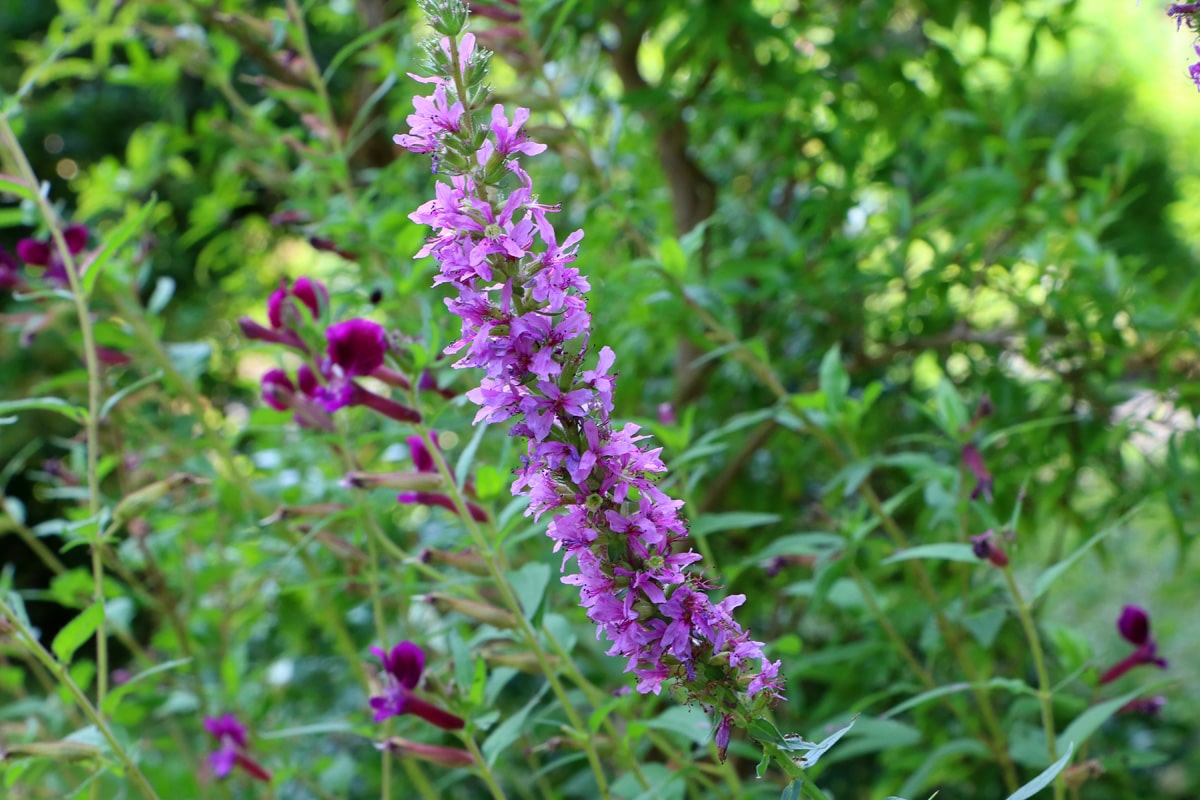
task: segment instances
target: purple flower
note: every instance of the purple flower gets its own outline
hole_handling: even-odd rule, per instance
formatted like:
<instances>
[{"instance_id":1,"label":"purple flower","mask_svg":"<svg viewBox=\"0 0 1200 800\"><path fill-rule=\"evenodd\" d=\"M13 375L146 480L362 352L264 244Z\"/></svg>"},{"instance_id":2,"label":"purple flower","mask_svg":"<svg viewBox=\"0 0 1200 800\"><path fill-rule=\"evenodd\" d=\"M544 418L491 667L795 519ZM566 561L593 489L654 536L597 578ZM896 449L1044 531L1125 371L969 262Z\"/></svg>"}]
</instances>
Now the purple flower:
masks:
<instances>
[{"instance_id":1,"label":"purple flower","mask_svg":"<svg viewBox=\"0 0 1200 800\"><path fill-rule=\"evenodd\" d=\"M268 300L268 319L273 329L278 330L284 328L296 330L303 327L298 308L292 300L297 300L308 309L313 320L320 320L322 307L327 307L329 302L328 291L321 282L312 280L307 277L301 277L289 288L286 279L281 282L281 286L272 293Z\"/></svg>"},{"instance_id":2,"label":"purple flower","mask_svg":"<svg viewBox=\"0 0 1200 800\"><path fill-rule=\"evenodd\" d=\"M1134 699L1120 707L1116 712L1118 714L1135 714L1153 717L1157 717L1165 706L1167 702L1167 698L1161 695L1151 697Z\"/></svg>"},{"instance_id":3,"label":"purple flower","mask_svg":"<svg viewBox=\"0 0 1200 800\"><path fill-rule=\"evenodd\" d=\"M284 411L292 407L292 397L297 389L285 371L278 369L273 369L264 374L261 382L263 398L267 405L277 410Z\"/></svg>"},{"instance_id":4,"label":"purple flower","mask_svg":"<svg viewBox=\"0 0 1200 800\"><path fill-rule=\"evenodd\" d=\"M223 778L229 775L235 766L241 766L252 778L269 783L271 774L245 753L247 749L246 728L231 714L227 713L220 717L206 717L203 723L205 728L218 742L218 749L209 754L209 762L217 777Z\"/></svg>"},{"instance_id":5,"label":"purple flower","mask_svg":"<svg viewBox=\"0 0 1200 800\"><path fill-rule=\"evenodd\" d=\"M52 239L40 240L28 238L17 241L17 255L25 264L45 267L42 277L46 282L59 287L68 287L70 283L66 267L61 258L57 247ZM88 236L87 226L73 225L61 231L71 257L76 256L86 248Z\"/></svg>"},{"instance_id":6,"label":"purple flower","mask_svg":"<svg viewBox=\"0 0 1200 800\"><path fill-rule=\"evenodd\" d=\"M406 117L411 131L407 134L398 134L393 138L396 144L415 153L429 153L437 150L440 140L446 133L458 133L465 108L461 102L448 103L446 85L440 82L435 87L433 95L426 97L413 97L415 113Z\"/></svg>"},{"instance_id":7,"label":"purple flower","mask_svg":"<svg viewBox=\"0 0 1200 800\"><path fill-rule=\"evenodd\" d=\"M369 704L375 710L374 721L379 722L395 716L411 713L445 730L458 730L466 724L460 717L438 708L416 696L411 691L417 687L424 669L425 659L423 650L412 641L402 641L389 651L373 645L369 650L382 661L384 686L382 695L369 698Z\"/></svg>"},{"instance_id":8,"label":"purple flower","mask_svg":"<svg viewBox=\"0 0 1200 800\"><path fill-rule=\"evenodd\" d=\"M413 435L407 438L406 442L409 448L411 457L418 472L425 472L432 473L437 471L434 460L422 437ZM429 437L436 448L438 446L437 433L430 430Z\"/></svg>"},{"instance_id":9,"label":"purple flower","mask_svg":"<svg viewBox=\"0 0 1200 800\"><path fill-rule=\"evenodd\" d=\"M457 514L458 509L452 498L445 494L441 493L421 491L401 492L397 497L398 502L405 504L412 504L441 507ZM489 518L487 512L479 506L470 502L466 502L466 506L471 518L477 522L487 522Z\"/></svg>"},{"instance_id":10,"label":"purple flower","mask_svg":"<svg viewBox=\"0 0 1200 800\"><path fill-rule=\"evenodd\" d=\"M1112 682L1138 665L1154 665L1165 670L1169 663L1157 655L1157 644L1151 633L1149 614L1139 606L1127 605L1122 610L1117 622L1118 633L1127 641L1136 647L1135 651L1108 669L1098 680L1101 685Z\"/></svg>"},{"instance_id":11,"label":"purple flower","mask_svg":"<svg viewBox=\"0 0 1200 800\"><path fill-rule=\"evenodd\" d=\"M1189 75L1200 91L1200 61L1189 66ZM1200 56L1200 45L1194 45L1194 48L1198 56Z\"/></svg>"},{"instance_id":12,"label":"purple flower","mask_svg":"<svg viewBox=\"0 0 1200 800\"><path fill-rule=\"evenodd\" d=\"M973 444L967 444L962 449L962 465L973 474L976 483L971 495L971 499L977 499L982 495L989 504L993 501L993 491L994 483L993 476L986 467L979 449Z\"/></svg>"},{"instance_id":13,"label":"purple flower","mask_svg":"<svg viewBox=\"0 0 1200 800\"><path fill-rule=\"evenodd\" d=\"M382 326L365 319L357 318L331 325L325 333L328 344L327 357L321 366L328 384L317 392L327 412L332 413L342 407L352 404L357 386L351 379L356 376L366 376L383 365L388 345L386 332ZM360 394L357 399L361 401L366 397Z\"/></svg>"},{"instance_id":14,"label":"purple flower","mask_svg":"<svg viewBox=\"0 0 1200 800\"><path fill-rule=\"evenodd\" d=\"M12 255L0 247L0 290L14 291L23 288L26 283L19 263Z\"/></svg>"},{"instance_id":15,"label":"purple flower","mask_svg":"<svg viewBox=\"0 0 1200 800\"><path fill-rule=\"evenodd\" d=\"M991 529L981 534L970 537L974 555L981 560L987 560L997 567L1002 568L1009 566L1008 556L998 543L994 542L995 534Z\"/></svg>"},{"instance_id":16,"label":"purple flower","mask_svg":"<svg viewBox=\"0 0 1200 800\"><path fill-rule=\"evenodd\" d=\"M1167 16L1175 18L1177 25L1177 31L1185 21L1190 28L1194 28L1196 23L1195 16L1200 10L1200 3L1183 3L1181 4L1173 4L1169 6L1166 12Z\"/></svg>"}]
</instances>

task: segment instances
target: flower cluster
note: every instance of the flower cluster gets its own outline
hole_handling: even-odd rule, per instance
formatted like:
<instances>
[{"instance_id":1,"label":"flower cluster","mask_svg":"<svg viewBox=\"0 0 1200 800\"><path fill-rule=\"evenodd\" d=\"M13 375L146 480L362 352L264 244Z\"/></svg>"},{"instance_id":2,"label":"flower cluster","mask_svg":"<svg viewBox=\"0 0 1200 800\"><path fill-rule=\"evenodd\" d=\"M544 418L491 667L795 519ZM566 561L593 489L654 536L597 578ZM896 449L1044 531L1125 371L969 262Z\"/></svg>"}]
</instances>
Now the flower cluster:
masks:
<instances>
[{"instance_id":1,"label":"flower cluster","mask_svg":"<svg viewBox=\"0 0 1200 800\"><path fill-rule=\"evenodd\" d=\"M403 422L420 421L419 412L359 385L355 378L370 377L403 389L412 387L409 379L384 364L389 345L385 328L370 320L355 318L329 325L324 331L325 347L323 356L318 359L311 357L317 348L307 335L311 327L321 322L328 306L328 292L322 283L303 277L290 286L286 281L267 299L268 328L244 316L239 321L240 330L249 338L280 344L296 350L309 359L296 370L296 381L283 369L272 369L261 378L264 401L276 410L292 410L298 423L303 426L332 429L329 415L346 406L365 406L391 419Z\"/></svg>"},{"instance_id":2,"label":"flower cluster","mask_svg":"<svg viewBox=\"0 0 1200 800\"><path fill-rule=\"evenodd\" d=\"M410 218L435 230L417 257L434 256L440 265L435 284L448 284L456 293L445 304L461 321L461 338L446 350L460 356L454 367L483 369L482 383L466 394L479 408L475 422L514 421L511 433L528 438L528 447L512 491L530 497L529 515L558 512L547 533L578 571L561 579L578 587L589 617L611 643L609 654L625 658L641 692L659 692L668 679L678 679L687 696L721 712L718 740L727 741L731 721L744 724L782 694L778 667L731 615L746 598L738 594L715 603L708 594L713 587L691 567L702 557L687 547L687 527L680 515L681 502L668 497L655 483L666 468L637 425L612 423L615 354L611 348L591 346L586 280L572 264L584 232L577 230L560 241L549 216L559 208L538 202L531 179L516 158L540 154L546 146L529 140L524 129L530 111L495 106L486 120L477 119L487 58L453 13L432 19L441 41L429 48L432 77L416 78L435 87L432 96L415 98L409 133L395 136L396 143L413 152L434 154L436 170L449 177Z\"/></svg>"},{"instance_id":3,"label":"flower cluster","mask_svg":"<svg viewBox=\"0 0 1200 800\"><path fill-rule=\"evenodd\" d=\"M1196 31L1200 26L1197 22L1200 17L1200 3L1181 3L1169 5L1166 14L1177 22L1177 30L1185 23L1191 31ZM1189 76L1200 90L1200 61L1189 65ZM1200 44L1193 43L1193 47L1198 57L1200 57Z\"/></svg>"},{"instance_id":4,"label":"flower cluster","mask_svg":"<svg viewBox=\"0 0 1200 800\"><path fill-rule=\"evenodd\" d=\"M1169 662L1157 655L1157 644L1151 633L1150 619L1148 613L1139 606L1128 605L1123 608L1117 622L1118 632L1126 641L1135 646L1134 652L1108 669L1099 679L1099 684L1106 684L1116 680L1130 670L1139 665L1154 665L1165 670Z\"/></svg>"}]
</instances>

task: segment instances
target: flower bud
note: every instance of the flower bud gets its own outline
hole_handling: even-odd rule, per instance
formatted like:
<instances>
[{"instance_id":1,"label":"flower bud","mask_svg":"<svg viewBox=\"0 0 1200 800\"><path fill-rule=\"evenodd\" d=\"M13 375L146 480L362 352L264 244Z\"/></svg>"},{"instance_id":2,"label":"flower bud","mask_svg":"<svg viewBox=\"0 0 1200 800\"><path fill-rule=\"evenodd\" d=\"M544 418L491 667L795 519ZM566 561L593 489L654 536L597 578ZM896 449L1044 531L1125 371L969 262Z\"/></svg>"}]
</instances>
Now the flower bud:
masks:
<instances>
[{"instance_id":1,"label":"flower bud","mask_svg":"<svg viewBox=\"0 0 1200 800\"><path fill-rule=\"evenodd\" d=\"M482 602L460 598L441 593L429 593L425 599L441 613L456 612L475 620L503 629L513 629L519 626L517 620L513 614L505 610Z\"/></svg>"}]
</instances>

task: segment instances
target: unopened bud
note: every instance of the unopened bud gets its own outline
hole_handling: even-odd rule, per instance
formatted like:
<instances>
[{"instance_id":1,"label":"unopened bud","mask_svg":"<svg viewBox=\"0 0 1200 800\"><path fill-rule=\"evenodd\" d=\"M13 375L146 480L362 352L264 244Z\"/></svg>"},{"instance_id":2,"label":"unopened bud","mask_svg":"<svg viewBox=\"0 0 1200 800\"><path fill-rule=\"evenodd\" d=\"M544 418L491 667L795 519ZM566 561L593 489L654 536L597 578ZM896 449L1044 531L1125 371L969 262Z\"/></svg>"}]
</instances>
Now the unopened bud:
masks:
<instances>
[{"instance_id":1,"label":"unopened bud","mask_svg":"<svg viewBox=\"0 0 1200 800\"><path fill-rule=\"evenodd\" d=\"M187 473L177 473L165 479L155 482L136 491L124 498L116 507L113 512L113 525L122 525L147 511L174 489L182 485L201 482L201 480Z\"/></svg>"},{"instance_id":2,"label":"unopened bud","mask_svg":"<svg viewBox=\"0 0 1200 800\"><path fill-rule=\"evenodd\" d=\"M433 548L427 548L418 555L422 563L429 563L441 566L450 566L476 576L489 576L488 563L477 553L469 549L457 552L441 550Z\"/></svg>"},{"instance_id":3,"label":"unopened bud","mask_svg":"<svg viewBox=\"0 0 1200 800\"><path fill-rule=\"evenodd\" d=\"M408 755L431 763L453 768L475 766L474 756L469 752L461 749L412 741L399 737L390 737L378 745L379 749L394 753Z\"/></svg>"},{"instance_id":4,"label":"unopened bud","mask_svg":"<svg viewBox=\"0 0 1200 800\"><path fill-rule=\"evenodd\" d=\"M460 598L441 593L426 594L426 600L441 613L456 612L475 620L503 629L512 629L518 627L518 620L513 614L503 609L482 602Z\"/></svg>"}]
</instances>

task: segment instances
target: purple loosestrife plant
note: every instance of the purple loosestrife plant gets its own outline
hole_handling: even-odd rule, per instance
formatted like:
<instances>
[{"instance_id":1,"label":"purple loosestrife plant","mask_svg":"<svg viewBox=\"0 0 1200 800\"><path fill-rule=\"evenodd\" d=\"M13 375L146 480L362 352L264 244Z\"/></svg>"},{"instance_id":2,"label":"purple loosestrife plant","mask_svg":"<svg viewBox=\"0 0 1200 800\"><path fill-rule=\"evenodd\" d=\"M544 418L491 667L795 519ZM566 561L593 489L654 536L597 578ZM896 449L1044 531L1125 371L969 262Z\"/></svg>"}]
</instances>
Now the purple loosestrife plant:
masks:
<instances>
[{"instance_id":1,"label":"purple loosestrife plant","mask_svg":"<svg viewBox=\"0 0 1200 800\"><path fill-rule=\"evenodd\" d=\"M41 276L42 280L51 285L60 288L69 288L67 269L60 256L54 241L50 239L42 240L27 238L18 241L16 248L17 256L27 265L45 267ZM86 247L89 233L87 227L82 225L71 225L62 231L67 248L73 257L83 252Z\"/></svg>"},{"instance_id":2,"label":"purple loosestrife plant","mask_svg":"<svg viewBox=\"0 0 1200 800\"><path fill-rule=\"evenodd\" d=\"M467 14L457 1L422 5L441 39L427 47L430 77L412 77L435 86L432 96L415 98L409 133L395 136L396 143L415 153L433 153L435 170L449 180L437 184L435 197L409 216L435 231L416 256L434 255L440 268L434 284L448 284L455 293L445 303L461 321L461 338L446 349L460 358L453 366L483 370L481 384L466 394L479 408L475 423L512 420L511 433L529 440L512 492L530 497L529 515L557 512L547 531L566 568L573 562L576 570L561 580L579 587L582 607L611 645L609 654L625 659L641 693L658 693L669 680L688 698L720 714L719 745L727 744L730 724L748 725L783 694L779 667L731 614L746 598L736 594L716 603L708 593L715 587L691 567L702 558L687 546L688 528L679 513L683 503L664 494L655 481L667 468L635 424L616 425L612 422L615 352L592 342L586 295L591 286L572 264L584 232L577 230L560 241L549 216L559 208L536 201L532 181L516 157L538 155L546 146L527 139L523 126L530 112L517 108L510 117L502 104L485 113L483 80L489 56L464 29Z\"/></svg>"}]
</instances>

